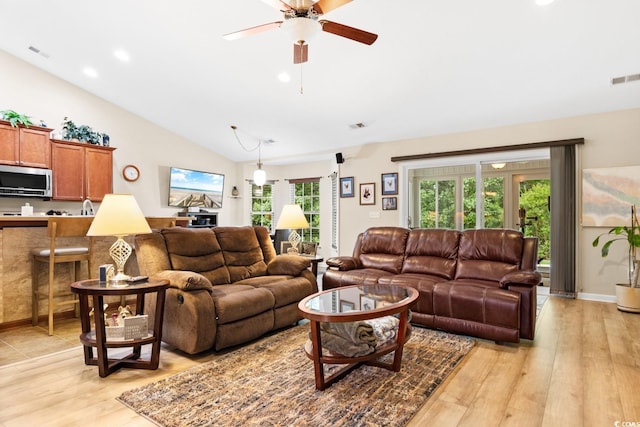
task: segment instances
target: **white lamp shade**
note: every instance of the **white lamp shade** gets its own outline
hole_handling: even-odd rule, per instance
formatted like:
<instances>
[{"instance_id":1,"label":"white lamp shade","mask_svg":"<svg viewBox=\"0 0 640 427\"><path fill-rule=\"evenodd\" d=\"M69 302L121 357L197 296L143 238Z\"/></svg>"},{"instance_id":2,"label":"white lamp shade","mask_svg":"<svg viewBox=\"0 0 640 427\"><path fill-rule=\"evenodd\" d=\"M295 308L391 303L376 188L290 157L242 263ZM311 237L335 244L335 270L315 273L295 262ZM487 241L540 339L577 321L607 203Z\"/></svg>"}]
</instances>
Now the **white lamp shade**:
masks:
<instances>
[{"instance_id":1,"label":"white lamp shade","mask_svg":"<svg viewBox=\"0 0 640 427\"><path fill-rule=\"evenodd\" d=\"M285 30L290 36L294 43L299 43L299 41L309 42L321 29L321 24L315 20L303 17L292 18L287 19L281 24L281 28Z\"/></svg>"},{"instance_id":2,"label":"white lamp shade","mask_svg":"<svg viewBox=\"0 0 640 427\"><path fill-rule=\"evenodd\" d=\"M253 180L254 184L258 186L262 186L265 184L266 180L266 173L264 170L260 169L256 169L254 172L253 176Z\"/></svg>"},{"instance_id":3,"label":"white lamp shade","mask_svg":"<svg viewBox=\"0 0 640 427\"><path fill-rule=\"evenodd\" d=\"M144 216L133 195L127 194L107 194L102 201L98 210L87 233L87 236L122 236L151 233L151 230Z\"/></svg>"},{"instance_id":4,"label":"white lamp shade","mask_svg":"<svg viewBox=\"0 0 640 427\"><path fill-rule=\"evenodd\" d=\"M284 206L282 210L275 229L305 229L309 228L309 224L305 217L303 212L300 206L296 204L289 204Z\"/></svg>"}]
</instances>

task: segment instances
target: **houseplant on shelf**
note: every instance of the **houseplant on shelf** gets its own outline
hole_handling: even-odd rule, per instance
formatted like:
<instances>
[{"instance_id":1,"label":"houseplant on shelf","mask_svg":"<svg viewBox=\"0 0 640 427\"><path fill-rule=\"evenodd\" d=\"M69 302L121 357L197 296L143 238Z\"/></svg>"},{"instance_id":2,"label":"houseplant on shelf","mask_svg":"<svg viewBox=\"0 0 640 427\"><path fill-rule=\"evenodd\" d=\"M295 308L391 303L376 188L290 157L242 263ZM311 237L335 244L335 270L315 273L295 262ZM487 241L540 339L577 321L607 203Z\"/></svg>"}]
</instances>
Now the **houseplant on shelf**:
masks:
<instances>
[{"instance_id":1,"label":"houseplant on shelf","mask_svg":"<svg viewBox=\"0 0 640 427\"><path fill-rule=\"evenodd\" d=\"M619 310L629 312L640 313L640 287L639 283L640 271L640 260L637 259L637 253L640 246L640 224L638 220L636 205L631 205L631 222L630 226L618 226L614 227L607 232L596 237L592 244L596 248L599 244L602 237L609 236L609 240L603 243L601 250L602 257L607 257L612 244L617 241L626 241L628 246L629 282L626 284L616 284L616 301Z\"/></svg>"},{"instance_id":2,"label":"houseplant on shelf","mask_svg":"<svg viewBox=\"0 0 640 427\"><path fill-rule=\"evenodd\" d=\"M26 115L18 113L12 110L4 110L0 111L1 119L9 121L12 127L18 127L18 125L22 125L28 128L32 123L30 117Z\"/></svg>"},{"instance_id":3,"label":"houseplant on shelf","mask_svg":"<svg viewBox=\"0 0 640 427\"><path fill-rule=\"evenodd\" d=\"M62 124L63 134L63 139L68 140L76 140L85 142L96 145L100 145L103 140L104 134L94 131L89 125L77 125L67 117L65 117Z\"/></svg>"}]
</instances>

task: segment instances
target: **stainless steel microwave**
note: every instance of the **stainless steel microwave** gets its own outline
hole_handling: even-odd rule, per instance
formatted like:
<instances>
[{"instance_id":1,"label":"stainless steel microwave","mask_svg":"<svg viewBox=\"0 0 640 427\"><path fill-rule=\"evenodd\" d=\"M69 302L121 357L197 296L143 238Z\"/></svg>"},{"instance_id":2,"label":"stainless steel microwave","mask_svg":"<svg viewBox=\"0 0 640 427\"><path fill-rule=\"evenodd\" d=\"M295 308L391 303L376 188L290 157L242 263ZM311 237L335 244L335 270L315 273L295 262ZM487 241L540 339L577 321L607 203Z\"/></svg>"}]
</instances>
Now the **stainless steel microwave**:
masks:
<instances>
[{"instance_id":1,"label":"stainless steel microwave","mask_svg":"<svg viewBox=\"0 0 640 427\"><path fill-rule=\"evenodd\" d=\"M32 168L16 166L0 165L0 196L17 197L34 197L48 199L52 196L52 171L48 169Z\"/></svg>"}]
</instances>

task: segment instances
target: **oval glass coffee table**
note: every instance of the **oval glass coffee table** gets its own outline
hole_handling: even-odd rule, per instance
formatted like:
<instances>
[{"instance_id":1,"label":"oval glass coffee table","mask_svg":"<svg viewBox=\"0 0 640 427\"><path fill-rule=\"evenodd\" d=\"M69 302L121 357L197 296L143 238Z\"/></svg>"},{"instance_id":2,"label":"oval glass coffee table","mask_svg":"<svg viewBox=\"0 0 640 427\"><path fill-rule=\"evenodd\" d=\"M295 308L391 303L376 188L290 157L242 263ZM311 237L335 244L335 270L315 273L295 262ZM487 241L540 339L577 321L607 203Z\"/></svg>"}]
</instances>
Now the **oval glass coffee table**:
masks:
<instances>
[{"instance_id":1,"label":"oval glass coffee table","mask_svg":"<svg viewBox=\"0 0 640 427\"><path fill-rule=\"evenodd\" d=\"M314 364L316 389L323 390L361 364L366 364L396 371L400 371L404 343L411 333L408 321L408 311L418 297L418 290L401 286L362 285L364 286L348 286L325 291L311 295L299 302L298 309L302 316L310 320L311 338L305 345L305 352ZM374 352L364 356L350 357L323 350L320 323L353 322L374 319L390 315L398 315L399 323L396 340L377 348ZM324 364L346 365L325 377ZM383 355L394 352L393 362L389 363L378 360Z\"/></svg>"}]
</instances>

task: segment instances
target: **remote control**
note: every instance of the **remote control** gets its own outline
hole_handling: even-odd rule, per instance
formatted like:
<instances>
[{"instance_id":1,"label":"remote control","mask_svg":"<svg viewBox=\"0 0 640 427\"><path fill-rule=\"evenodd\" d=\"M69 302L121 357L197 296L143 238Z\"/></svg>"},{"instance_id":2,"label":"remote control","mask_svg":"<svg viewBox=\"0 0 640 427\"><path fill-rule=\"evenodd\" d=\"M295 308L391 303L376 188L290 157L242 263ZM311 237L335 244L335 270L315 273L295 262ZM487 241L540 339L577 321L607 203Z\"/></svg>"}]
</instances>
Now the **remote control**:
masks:
<instances>
[{"instance_id":1,"label":"remote control","mask_svg":"<svg viewBox=\"0 0 640 427\"><path fill-rule=\"evenodd\" d=\"M148 276L132 276L126 281L131 282L137 282L142 281L148 279Z\"/></svg>"}]
</instances>

